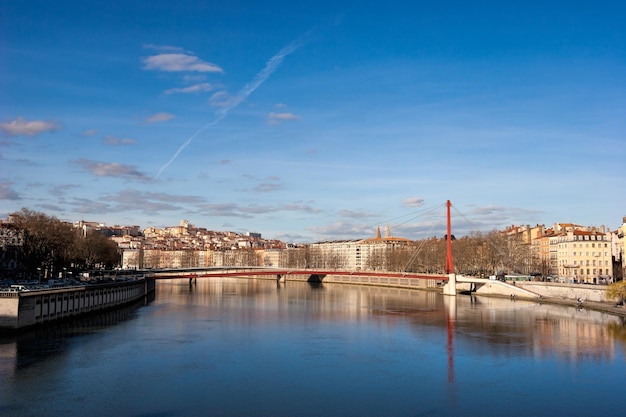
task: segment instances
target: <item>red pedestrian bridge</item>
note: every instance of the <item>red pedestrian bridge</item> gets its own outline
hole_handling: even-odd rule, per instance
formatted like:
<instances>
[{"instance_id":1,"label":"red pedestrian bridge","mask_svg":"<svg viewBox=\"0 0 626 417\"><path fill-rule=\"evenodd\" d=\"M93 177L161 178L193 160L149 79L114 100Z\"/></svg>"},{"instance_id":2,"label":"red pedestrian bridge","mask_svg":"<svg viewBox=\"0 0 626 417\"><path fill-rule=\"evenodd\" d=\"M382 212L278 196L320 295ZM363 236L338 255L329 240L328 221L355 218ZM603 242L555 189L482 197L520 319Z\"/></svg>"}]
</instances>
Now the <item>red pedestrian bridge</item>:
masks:
<instances>
[{"instance_id":1,"label":"red pedestrian bridge","mask_svg":"<svg viewBox=\"0 0 626 417\"><path fill-rule=\"evenodd\" d=\"M356 271L352 271L333 269L300 269L253 267L212 267L210 268L192 268L156 270L150 271L149 275L155 279L187 279L191 280L222 277L245 277L276 280L277 282L292 281L304 281L314 283L328 282L407 287L434 287L442 285L449 279L449 275L437 274L426 274L402 272Z\"/></svg>"},{"instance_id":2,"label":"red pedestrian bridge","mask_svg":"<svg viewBox=\"0 0 626 417\"><path fill-rule=\"evenodd\" d=\"M187 279L191 282L199 278L228 277L246 277L264 279L274 279L278 282L290 280L316 283L327 282L412 288L432 288L442 286L444 295L456 296L457 291L456 284L460 283L468 287L465 291L476 292L480 286L485 288L483 292L499 294L508 293L514 294L523 290L503 283L480 278L459 276L454 274L454 268L451 243L452 239L450 210L451 204L449 199L446 203L447 209L447 225L445 274L426 274L422 273L378 271L365 270L353 271L337 269L330 269L247 267L216 267L198 268L164 269L147 271L146 275L155 279ZM523 289L528 293L519 294L533 297L537 295Z\"/></svg>"}]
</instances>

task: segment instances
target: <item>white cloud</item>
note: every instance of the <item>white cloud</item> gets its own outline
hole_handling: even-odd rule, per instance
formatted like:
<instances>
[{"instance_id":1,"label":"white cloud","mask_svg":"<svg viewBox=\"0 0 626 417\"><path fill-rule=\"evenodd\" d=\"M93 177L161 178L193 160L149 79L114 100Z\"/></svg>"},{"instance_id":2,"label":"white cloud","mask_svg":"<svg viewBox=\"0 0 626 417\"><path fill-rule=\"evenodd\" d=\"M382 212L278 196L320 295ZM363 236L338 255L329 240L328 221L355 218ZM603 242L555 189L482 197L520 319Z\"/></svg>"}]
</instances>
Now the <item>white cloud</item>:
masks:
<instances>
[{"instance_id":1,"label":"white cloud","mask_svg":"<svg viewBox=\"0 0 626 417\"><path fill-rule=\"evenodd\" d=\"M183 48L175 46L167 45L146 44L142 46L146 49L149 49L156 50L164 52L186 52Z\"/></svg>"},{"instance_id":2,"label":"white cloud","mask_svg":"<svg viewBox=\"0 0 626 417\"><path fill-rule=\"evenodd\" d=\"M186 74L182 76L182 80L187 83L195 83L203 81L205 81L206 77L205 75L201 74Z\"/></svg>"},{"instance_id":3,"label":"white cloud","mask_svg":"<svg viewBox=\"0 0 626 417\"><path fill-rule=\"evenodd\" d=\"M219 66L202 60L195 56L181 53L165 53L147 57L143 59L144 65L144 69L153 70L160 70L170 72L217 72L222 73L223 71Z\"/></svg>"},{"instance_id":4,"label":"white cloud","mask_svg":"<svg viewBox=\"0 0 626 417\"><path fill-rule=\"evenodd\" d=\"M163 112L161 112L153 115L147 118L145 122L150 123L162 122L170 120L174 118L175 116L171 114Z\"/></svg>"},{"instance_id":5,"label":"white cloud","mask_svg":"<svg viewBox=\"0 0 626 417\"><path fill-rule=\"evenodd\" d=\"M79 159L74 161L74 163L80 166L84 170L98 177L114 177L137 180L145 182L148 182L152 180L148 175L137 170L135 166L117 163L110 163L94 161L84 158Z\"/></svg>"},{"instance_id":6,"label":"white cloud","mask_svg":"<svg viewBox=\"0 0 626 417\"><path fill-rule=\"evenodd\" d=\"M322 211L309 205L300 203L301 202L295 202L293 203L278 207L278 209L288 211L298 211L311 214L314 213L318 213Z\"/></svg>"},{"instance_id":7,"label":"white cloud","mask_svg":"<svg viewBox=\"0 0 626 417\"><path fill-rule=\"evenodd\" d=\"M244 211L241 207L234 203L211 203L209 204L205 204L199 207L199 212L202 214L212 216L235 217L247 218L251 218L252 216Z\"/></svg>"},{"instance_id":8,"label":"white cloud","mask_svg":"<svg viewBox=\"0 0 626 417\"><path fill-rule=\"evenodd\" d=\"M195 84L187 87L167 89L164 94L185 93L192 93L207 92L213 90L213 86L209 83L201 83Z\"/></svg>"},{"instance_id":9,"label":"white cloud","mask_svg":"<svg viewBox=\"0 0 626 417\"><path fill-rule=\"evenodd\" d=\"M120 138L113 136L107 136L102 139L102 143L108 145L116 146L123 145L129 145L136 144L138 140L126 138Z\"/></svg>"},{"instance_id":10,"label":"white cloud","mask_svg":"<svg viewBox=\"0 0 626 417\"><path fill-rule=\"evenodd\" d=\"M155 214L161 211L166 211L179 210L184 207L179 204L201 204L206 201L201 197L188 195L177 195L158 192L150 192L134 189L125 189L116 193L102 196L100 200L112 205L109 211L123 211L134 210L141 211L147 214Z\"/></svg>"},{"instance_id":11,"label":"white cloud","mask_svg":"<svg viewBox=\"0 0 626 417\"><path fill-rule=\"evenodd\" d=\"M230 95L227 91L219 91L214 93L209 100L211 106L220 107L231 107L237 104L237 102L241 100L241 98Z\"/></svg>"},{"instance_id":12,"label":"white cloud","mask_svg":"<svg viewBox=\"0 0 626 417\"><path fill-rule=\"evenodd\" d=\"M330 239L349 238L353 239L356 238L361 238L373 236L375 232L371 226L367 225L357 224L350 222L337 221L337 222L323 226L312 226L308 228L311 231L316 234Z\"/></svg>"},{"instance_id":13,"label":"white cloud","mask_svg":"<svg viewBox=\"0 0 626 417\"><path fill-rule=\"evenodd\" d=\"M415 197L409 197L405 199L404 200L404 204L409 207L420 207L424 205L424 200L423 198Z\"/></svg>"},{"instance_id":14,"label":"white cloud","mask_svg":"<svg viewBox=\"0 0 626 417\"><path fill-rule=\"evenodd\" d=\"M0 200L18 200L20 199L19 195L16 191L11 188L12 183L10 182L0 182Z\"/></svg>"},{"instance_id":15,"label":"white cloud","mask_svg":"<svg viewBox=\"0 0 626 417\"><path fill-rule=\"evenodd\" d=\"M83 132L83 136L93 136L97 134L98 132L98 130L94 129L90 129Z\"/></svg>"},{"instance_id":16,"label":"white cloud","mask_svg":"<svg viewBox=\"0 0 626 417\"><path fill-rule=\"evenodd\" d=\"M35 136L42 133L53 132L60 129L60 125L53 121L38 120L28 121L21 117L19 117L12 121L0 123L0 130L10 136Z\"/></svg>"},{"instance_id":17,"label":"white cloud","mask_svg":"<svg viewBox=\"0 0 626 417\"><path fill-rule=\"evenodd\" d=\"M283 187L279 184L269 183L262 183L260 184L254 188L254 191L259 192L271 192L280 190Z\"/></svg>"},{"instance_id":18,"label":"white cloud","mask_svg":"<svg viewBox=\"0 0 626 417\"><path fill-rule=\"evenodd\" d=\"M279 113L275 113L273 112L268 115L268 122L271 124L277 124L283 121L298 120L300 119L300 117L290 112Z\"/></svg>"},{"instance_id":19,"label":"white cloud","mask_svg":"<svg viewBox=\"0 0 626 417\"><path fill-rule=\"evenodd\" d=\"M374 213L370 213L362 211L356 211L343 209L338 212L340 216L352 219L363 218L375 217Z\"/></svg>"}]
</instances>

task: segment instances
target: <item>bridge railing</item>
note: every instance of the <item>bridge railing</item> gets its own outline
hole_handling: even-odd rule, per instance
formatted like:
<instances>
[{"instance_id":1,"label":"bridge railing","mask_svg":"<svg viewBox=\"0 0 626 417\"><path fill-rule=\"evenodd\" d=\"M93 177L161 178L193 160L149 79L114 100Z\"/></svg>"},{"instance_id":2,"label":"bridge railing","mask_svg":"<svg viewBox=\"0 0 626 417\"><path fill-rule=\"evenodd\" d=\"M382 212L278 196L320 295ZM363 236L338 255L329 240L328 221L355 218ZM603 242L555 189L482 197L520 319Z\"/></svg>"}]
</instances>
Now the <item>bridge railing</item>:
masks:
<instances>
[{"instance_id":1,"label":"bridge railing","mask_svg":"<svg viewBox=\"0 0 626 417\"><path fill-rule=\"evenodd\" d=\"M395 278L406 278L421 279L448 280L448 275L434 274L426 274L402 272L395 272L364 270L357 271L342 269L306 268L307 269L291 268L265 267L243 267L221 267L199 268L185 268L157 270L152 270L151 274L156 278L193 278L215 276L235 276L240 275L244 276L265 275L310 275L367 276Z\"/></svg>"}]
</instances>

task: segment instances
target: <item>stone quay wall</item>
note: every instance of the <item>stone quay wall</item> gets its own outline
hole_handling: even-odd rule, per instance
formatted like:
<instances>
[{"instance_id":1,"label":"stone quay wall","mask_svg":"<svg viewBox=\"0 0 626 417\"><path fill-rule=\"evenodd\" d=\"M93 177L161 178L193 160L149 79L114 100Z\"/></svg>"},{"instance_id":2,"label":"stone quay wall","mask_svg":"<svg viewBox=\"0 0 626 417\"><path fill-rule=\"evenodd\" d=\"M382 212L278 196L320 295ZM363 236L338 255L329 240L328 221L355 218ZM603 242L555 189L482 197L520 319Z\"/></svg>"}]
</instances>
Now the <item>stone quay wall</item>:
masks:
<instances>
[{"instance_id":1,"label":"stone quay wall","mask_svg":"<svg viewBox=\"0 0 626 417\"><path fill-rule=\"evenodd\" d=\"M140 279L131 281L123 281L101 284L91 284L86 286L66 287L33 291L5 292L0 292L0 330L14 330L38 325L65 318L112 308L133 302L147 295L155 289L154 279Z\"/></svg>"},{"instance_id":2,"label":"stone quay wall","mask_svg":"<svg viewBox=\"0 0 626 417\"><path fill-rule=\"evenodd\" d=\"M581 299L582 301L603 302L615 303L615 300L606 300L606 285L572 284L565 284L542 282L530 282L517 282L516 285L542 295L543 297L576 300Z\"/></svg>"}]
</instances>

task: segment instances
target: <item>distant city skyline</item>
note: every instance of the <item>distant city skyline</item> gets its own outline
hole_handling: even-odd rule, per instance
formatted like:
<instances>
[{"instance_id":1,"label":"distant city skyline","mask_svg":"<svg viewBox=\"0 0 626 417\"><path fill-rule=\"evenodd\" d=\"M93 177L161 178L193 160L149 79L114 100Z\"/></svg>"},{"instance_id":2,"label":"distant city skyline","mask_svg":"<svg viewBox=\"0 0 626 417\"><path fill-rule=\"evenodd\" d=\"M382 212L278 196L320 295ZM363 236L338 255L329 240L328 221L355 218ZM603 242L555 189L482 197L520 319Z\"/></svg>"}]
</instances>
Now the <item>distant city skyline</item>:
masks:
<instances>
[{"instance_id":1,"label":"distant city skyline","mask_svg":"<svg viewBox=\"0 0 626 417\"><path fill-rule=\"evenodd\" d=\"M99 2L2 1L3 38L0 53L0 218L24 207L74 222L80 220L146 227L171 227L183 219L208 229L260 232L264 238L296 243L372 236L389 222L392 234L416 240L445 233L445 201L452 200L454 234L501 229L509 225L569 223L617 229L626 215L626 146L626 55L625 2L511 4L492 1L468 3L318 1L311 5L282 1L205 2L201 1Z\"/></svg>"},{"instance_id":2,"label":"distant city skyline","mask_svg":"<svg viewBox=\"0 0 626 417\"><path fill-rule=\"evenodd\" d=\"M405 226L406 221L402 221L402 218L391 219L392 223L388 221L371 227L372 232L353 236L347 238L325 239L314 241L296 241L282 240L278 238L265 236L261 230L250 229L242 230L214 227L202 224L191 223L186 219L181 219L177 222L161 226L147 226L140 223L132 224L125 224L117 222L109 223L93 219L58 219L76 225L87 224L100 226L104 228L114 229L118 228L127 229L130 235L135 236L136 231L176 229L182 226L197 229L202 229L218 233L234 233L241 236L247 235L265 240L279 240L286 244L293 243L313 243L321 241L334 241L367 239L378 236L406 238L405 233L412 235L411 240L429 239L433 237L445 238L446 228L445 219L438 221L431 216L440 211L431 208L425 211L433 220L429 229L424 228L420 229L413 225ZM617 226L613 227L607 224L583 224L573 221L562 222L558 221L545 224L532 224L528 223L510 224L497 228L490 228L486 227L480 228L463 214L455 210L459 218L452 217L452 233L456 238L470 235L474 232L510 232L516 229L534 228L542 225L546 230L553 229L558 230L562 227L573 225L588 229L596 228L601 233L615 232L626 223L626 215ZM411 213L409 221L413 219L416 213ZM9 219L0 219L1 222Z\"/></svg>"}]
</instances>

